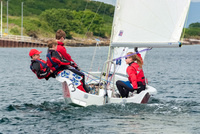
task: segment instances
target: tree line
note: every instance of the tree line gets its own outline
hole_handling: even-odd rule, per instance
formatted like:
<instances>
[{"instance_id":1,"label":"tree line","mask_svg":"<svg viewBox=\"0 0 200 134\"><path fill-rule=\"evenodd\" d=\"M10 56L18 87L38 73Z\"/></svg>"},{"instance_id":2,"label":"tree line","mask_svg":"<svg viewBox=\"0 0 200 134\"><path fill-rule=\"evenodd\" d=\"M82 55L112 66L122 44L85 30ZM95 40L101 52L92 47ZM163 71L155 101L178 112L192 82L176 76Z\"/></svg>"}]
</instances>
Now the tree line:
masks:
<instances>
[{"instance_id":1,"label":"tree line","mask_svg":"<svg viewBox=\"0 0 200 134\"><path fill-rule=\"evenodd\" d=\"M114 6L95 1L87 0L9 0L9 14L13 16L20 16L21 14L21 4L23 1L24 12L24 16L40 15L43 11L54 8L57 9L65 9L79 11L83 11L86 9L88 9L92 11L92 12L96 12L98 7L101 5L102 8L99 8L98 13L102 15L103 14L105 14L112 17L113 15L114 10ZM3 0L3 4L5 8L3 8L5 14L6 12L7 0Z\"/></svg>"},{"instance_id":2,"label":"tree line","mask_svg":"<svg viewBox=\"0 0 200 134\"><path fill-rule=\"evenodd\" d=\"M185 33L184 37L187 38L193 38L200 39L200 22L195 22L197 23L191 23L188 28L185 28Z\"/></svg>"},{"instance_id":3,"label":"tree line","mask_svg":"<svg viewBox=\"0 0 200 134\"><path fill-rule=\"evenodd\" d=\"M113 15L114 13L114 6L106 4L100 2L85 0L41 0L18 0L16 1L9 1L9 24L14 24L9 28L9 32L13 34L20 34L21 18L20 20L21 14L21 2L24 1L23 7L24 23L23 25L25 34L31 36L36 37L40 37L43 33L43 36L47 36L52 34L58 29L63 29L66 33L68 38L72 38L72 35L76 34L77 35L84 35L106 37L110 36ZM3 22L6 23L7 19L6 12L6 8L3 8L4 12L4 16ZM5 7L7 6L7 1L3 0L4 6Z\"/></svg>"}]
</instances>

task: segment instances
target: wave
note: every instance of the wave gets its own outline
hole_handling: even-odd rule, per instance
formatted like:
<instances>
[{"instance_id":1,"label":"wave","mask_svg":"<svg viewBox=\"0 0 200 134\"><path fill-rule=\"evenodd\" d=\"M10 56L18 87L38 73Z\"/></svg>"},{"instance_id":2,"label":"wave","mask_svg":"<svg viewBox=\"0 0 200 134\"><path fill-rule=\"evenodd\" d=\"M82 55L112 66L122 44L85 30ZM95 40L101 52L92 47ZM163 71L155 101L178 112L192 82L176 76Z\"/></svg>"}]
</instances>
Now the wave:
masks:
<instances>
[{"instance_id":1,"label":"wave","mask_svg":"<svg viewBox=\"0 0 200 134\"><path fill-rule=\"evenodd\" d=\"M123 115L126 113L126 115L148 114L175 114L190 113L200 113L200 103L193 101L185 101L173 100L175 101L160 100L155 98L151 98L148 104L136 104L132 103L120 104L108 104L101 106L96 106L80 107L76 107L69 105L68 105L63 102L50 102L46 101L38 105L25 103L26 104L18 105L10 105L8 106L3 110L12 112L13 111L21 112L38 113L46 111L52 114L57 114L61 113L70 114L74 113L78 115L83 115L100 114L104 114Z\"/></svg>"}]
</instances>

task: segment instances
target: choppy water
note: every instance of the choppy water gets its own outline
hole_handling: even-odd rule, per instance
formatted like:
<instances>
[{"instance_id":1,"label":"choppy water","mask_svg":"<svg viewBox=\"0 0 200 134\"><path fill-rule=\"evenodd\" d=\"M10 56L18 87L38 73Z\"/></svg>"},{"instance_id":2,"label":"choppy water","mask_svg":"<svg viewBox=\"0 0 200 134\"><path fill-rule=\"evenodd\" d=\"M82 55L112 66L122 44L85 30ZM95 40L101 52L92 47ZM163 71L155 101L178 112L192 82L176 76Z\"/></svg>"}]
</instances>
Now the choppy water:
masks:
<instances>
[{"instance_id":1,"label":"choppy water","mask_svg":"<svg viewBox=\"0 0 200 134\"><path fill-rule=\"evenodd\" d=\"M103 106L75 107L69 106L63 103L62 96L61 83L59 83L55 80L51 79L48 81L36 79L36 77L29 68L30 63L30 59L28 55L30 48L0 48L0 129L0 133L5 134L14 134L18 133L22 134L26 133L31 134L52 134L75 133L114 133L155 134L200 134L200 129L199 125L200 119L200 72L200 53L199 55L200 46L196 45L197 46L184 46L181 48L153 49L147 53L144 70L150 85L154 86L158 91L158 94L152 97L148 104L126 104L122 105L116 104L112 104ZM72 57L82 69L88 71L91 61L94 49L94 47L89 47L85 48L66 48ZM100 62L105 61L107 57L108 47L101 47L97 52L93 68L99 68ZM41 57L45 59L46 48L37 48L43 51Z\"/></svg>"}]
</instances>

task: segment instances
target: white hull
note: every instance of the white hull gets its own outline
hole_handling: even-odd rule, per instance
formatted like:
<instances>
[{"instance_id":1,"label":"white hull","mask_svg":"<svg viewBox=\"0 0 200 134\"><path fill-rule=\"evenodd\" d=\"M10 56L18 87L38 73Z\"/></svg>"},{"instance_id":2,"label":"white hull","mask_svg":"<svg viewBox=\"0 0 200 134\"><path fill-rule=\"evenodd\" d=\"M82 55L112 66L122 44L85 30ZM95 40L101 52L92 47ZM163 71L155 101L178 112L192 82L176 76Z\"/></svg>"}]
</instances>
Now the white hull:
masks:
<instances>
[{"instance_id":1,"label":"white hull","mask_svg":"<svg viewBox=\"0 0 200 134\"><path fill-rule=\"evenodd\" d=\"M87 93L84 92L75 87L74 86L72 82L69 79L65 78L58 77L57 80L61 82L62 82L63 93L65 102L68 104L78 106L82 106L84 107L92 105L101 105L115 103L147 103L149 99L152 94L156 94L156 89L150 86L147 86L147 89L138 94L134 94L132 97L126 98L121 98L113 97L113 92L110 90L108 90L108 95L109 96L105 97L105 91L104 89L100 89L98 95Z\"/></svg>"}]
</instances>

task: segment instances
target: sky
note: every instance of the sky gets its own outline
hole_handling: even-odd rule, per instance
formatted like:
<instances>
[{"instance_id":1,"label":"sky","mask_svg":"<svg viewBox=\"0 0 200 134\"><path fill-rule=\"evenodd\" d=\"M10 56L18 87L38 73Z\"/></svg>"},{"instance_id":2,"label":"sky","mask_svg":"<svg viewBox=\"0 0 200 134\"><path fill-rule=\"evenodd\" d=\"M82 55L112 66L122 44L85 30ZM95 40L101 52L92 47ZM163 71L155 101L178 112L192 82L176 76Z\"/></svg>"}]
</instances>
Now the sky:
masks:
<instances>
[{"instance_id":1,"label":"sky","mask_svg":"<svg viewBox=\"0 0 200 134\"><path fill-rule=\"evenodd\" d=\"M92 0L95 1L99 1L109 4L115 5L115 1L117 0Z\"/></svg>"}]
</instances>

